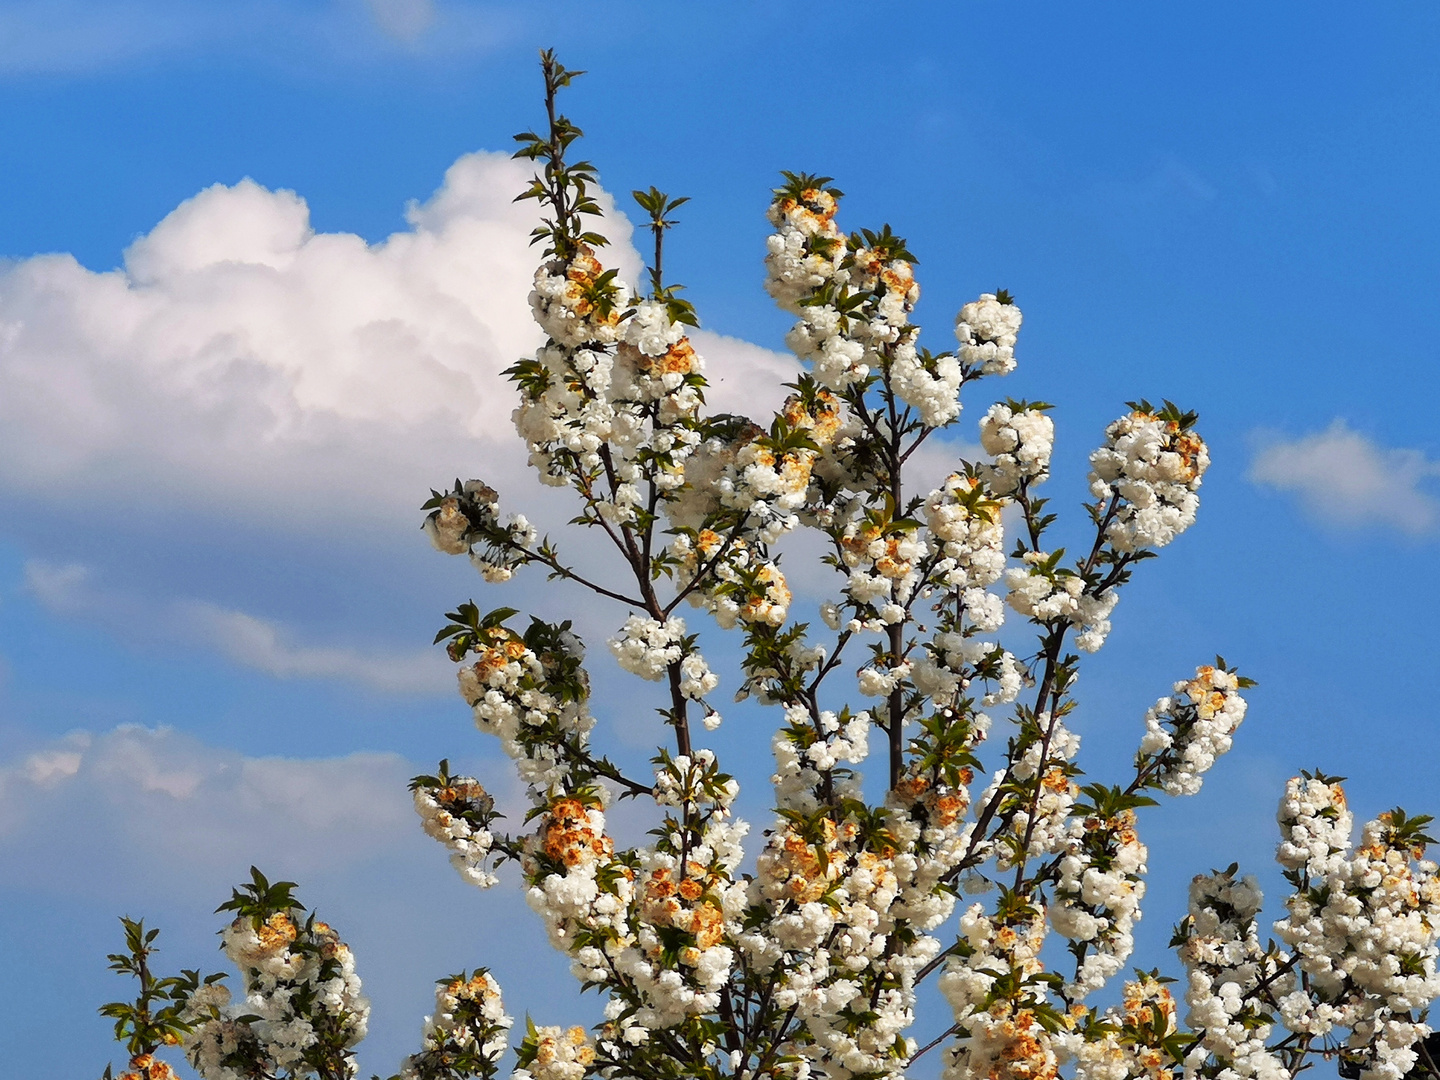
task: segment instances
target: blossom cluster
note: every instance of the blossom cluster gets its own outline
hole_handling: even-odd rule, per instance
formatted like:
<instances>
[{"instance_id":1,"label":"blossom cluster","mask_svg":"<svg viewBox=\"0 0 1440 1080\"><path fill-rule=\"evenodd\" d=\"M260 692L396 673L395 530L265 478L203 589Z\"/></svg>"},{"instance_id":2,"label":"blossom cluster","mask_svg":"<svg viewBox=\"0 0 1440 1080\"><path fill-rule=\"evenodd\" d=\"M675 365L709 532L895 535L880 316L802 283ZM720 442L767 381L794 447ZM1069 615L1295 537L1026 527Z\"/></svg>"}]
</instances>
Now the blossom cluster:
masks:
<instances>
[{"instance_id":1,"label":"blossom cluster","mask_svg":"<svg viewBox=\"0 0 1440 1080\"><path fill-rule=\"evenodd\" d=\"M1406 819L1401 811L1391 811L1363 826L1358 847L1351 848L1352 821L1339 780L1310 774L1290 781L1278 812L1283 840L1277 855L1296 891L1287 901L1288 915L1274 925L1278 935L1294 951L1306 988L1279 999L1280 1012L1288 1029L1316 1038L1349 1028L1344 1045L1369 1080L1398 1080L1415 1066L1418 1055L1415 1044L1432 1030L1417 1018L1440 993L1440 974L1436 973L1437 941L1440 937L1440 884L1435 863L1424 859L1426 819Z\"/></svg>"},{"instance_id":2,"label":"blossom cluster","mask_svg":"<svg viewBox=\"0 0 1440 1080\"><path fill-rule=\"evenodd\" d=\"M243 997L233 1003L228 988L218 979L198 987L187 997L185 1010L192 1026L184 1041L185 1055L204 1080L250 1080L258 1074L357 1076L350 1050L363 1039L368 1025L369 1003L363 995L351 952L332 928L292 904L287 882L270 887L257 871L248 897L239 890L228 907L241 912L221 934L223 951L241 972Z\"/></svg>"},{"instance_id":3,"label":"blossom cluster","mask_svg":"<svg viewBox=\"0 0 1440 1080\"><path fill-rule=\"evenodd\" d=\"M471 705L478 730L498 737L505 752L516 761L520 777L535 793L564 793L576 780L576 756L582 753L594 721L587 708L588 678L580 666L584 650L567 625L555 626L535 620L525 636L498 625L482 626L473 605L453 614L458 618L472 617L470 626L454 623L460 636L452 639L478 659L459 668L460 695Z\"/></svg>"},{"instance_id":4,"label":"blossom cluster","mask_svg":"<svg viewBox=\"0 0 1440 1080\"><path fill-rule=\"evenodd\" d=\"M487 970L479 969L472 975L462 972L437 983L435 1012L425 1020L422 1050L406 1059L396 1080L450 1080L458 1074L489 1079L497 1074L500 1059L509 1048L508 1036L514 1020L505 1013L500 986Z\"/></svg>"},{"instance_id":5,"label":"blossom cluster","mask_svg":"<svg viewBox=\"0 0 1440 1080\"><path fill-rule=\"evenodd\" d=\"M454 490L446 495L434 490L425 507L432 510L423 523L423 528L435 549L448 554L469 554L472 562L488 583L499 583L509 580L517 567L528 559L528 551L538 539L538 532L524 515L513 515L503 521L498 515L498 496L494 489L476 479L464 483L456 482Z\"/></svg>"},{"instance_id":6,"label":"blossom cluster","mask_svg":"<svg viewBox=\"0 0 1440 1080\"><path fill-rule=\"evenodd\" d=\"M951 1007L960 1037L947 1049L941 1075L944 1080L965 1080L977 1076L1054 1080L1064 1048L1055 1043L1044 979L1046 972L1040 954L1047 934L1043 913L1033 905L1017 902L991 916L979 902L970 906L960 917L960 934L938 986Z\"/></svg>"},{"instance_id":7,"label":"blossom cluster","mask_svg":"<svg viewBox=\"0 0 1440 1080\"><path fill-rule=\"evenodd\" d=\"M649 681L658 681L666 677L672 668L679 668L679 692L686 699L703 702L706 695L716 689L719 679L693 645L694 639L685 637L685 622L674 615L663 622L631 615L619 633L609 644L620 665L625 670ZM705 726L712 731L719 725L719 714L708 708L705 718Z\"/></svg>"},{"instance_id":8,"label":"blossom cluster","mask_svg":"<svg viewBox=\"0 0 1440 1080\"><path fill-rule=\"evenodd\" d=\"M1015 754L1006 772L996 776L984 800L996 802L1003 823L994 834L996 870L1002 874L1030 861L1062 853L1082 824L1073 817L1081 790L1073 778L1079 770L1072 764L1079 752L1080 736L1066 726L1063 719L1042 713L1023 731Z\"/></svg>"},{"instance_id":9,"label":"blossom cluster","mask_svg":"<svg viewBox=\"0 0 1440 1080\"><path fill-rule=\"evenodd\" d=\"M1005 571L1005 582L1009 590L1005 601L1019 614L1040 622L1063 621L1078 630L1076 645L1084 651L1093 653L1100 649L1112 628L1111 617L1119 598L1118 590L1104 585L1097 588L1082 574L1057 565L1059 552L1027 551L1022 557L1022 565Z\"/></svg>"},{"instance_id":10,"label":"blossom cluster","mask_svg":"<svg viewBox=\"0 0 1440 1080\"><path fill-rule=\"evenodd\" d=\"M962 601L981 631L989 632L998 629L1004 618L998 600L984 590L999 579L1005 568L1004 535L1001 517L1004 502L993 496L981 481L960 473L952 473L941 485L927 496L924 507L927 525L941 558L934 570L936 577L949 587L962 590Z\"/></svg>"},{"instance_id":11,"label":"blossom cluster","mask_svg":"<svg viewBox=\"0 0 1440 1080\"><path fill-rule=\"evenodd\" d=\"M1186 1069L1200 1069L1209 1059L1240 1077L1254 1077L1258 1080L1287 1080L1289 1073L1266 1046L1275 1022L1267 1008L1269 999L1286 995L1295 983L1279 954L1261 944L1257 920L1263 898L1253 876L1237 877L1233 868L1194 878L1190 890L1190 913L1178 929L1179 956L1187 971L1186 1001L1190 1008L1184 1021L1199 1035L1185 1057Z\"/></svg>"},{"instance_id":12,"label":"blossom cluster","mask_svg":"<svg viewBox=\"0 0 1440 1080\"><path fill-rule=\"evenodd\" d=\"M555 486L577 485L585 497L588 520L613 527L634 525L640 515L651 510L647 488L656 502L673 498L685 482L687 461L705 438L696 416L701 402L704 364L670 305L658 299L634 299L628 287L601 264L594 249L582 241L568 258L557 255L538 269L530 304L550 342L508 372L523 391L513 418L542 480Z\"/></svg>"},{"instance_id":13,"label":"blossom cluster","mask_svg":"<svg viewBox=\"0 0 1440 1080\"><path fill-rule=\"evenodd\" d=\"M1151 786L1158 786L1170 795L1192 795L1200 790L1203 775L1231 747L1234 735L1245 716L1247 704L1239 692L1243 681L1221 663L1198 667L1194 679L1178 681L1174 686L1175 697L1161 697L1145 716L1146 733L1141 741L1136 761L1137 774L1143 775Z\"/></svg>"},{"instance_id":14,"label":"blossom cluster","mask_svg":"<svg viewBox=\"0 0 1440 1080\"><path fill-rule=\"evenodd\" d=\"M1144 895L1147 847L1138 839L1136 809L1125 797L1096 786L1085 790L1094 803L1077 808L1088 814L1080 824L1079 836L1072 836L1058 862L1054 899L1047 913L1053 930L1073 943L1071 947L1077 961L1074 979L1065 987L1065 997L1076 1002L1105 984L1124 967L1134 948L1133 931Z\"/></svg>"},{"instance_id":15,"label":"blossom cluster","mask_svg":"<svg viewBox=\"0 0 1440 1080\"><path fill-rule=\"evenodd\" d=\"M518 1055L518 1067L512 1075L512 1080L581 1080L595 1062L595 1048L583 1027L575 1026L565 1029L558 1026L536 1026L532 1024Z\"/></svg>"},{"instance_id":16,"label":"blossom cluster","mask_svg":"<svg viewBox=\"0 0 1440 1080\"><path fill-rule=\"evenodd\" d=\"M996 294L984 293L977 300L963 306L957 317L955 333L961 346L960 357L965 364L987 375L1003 375L1012 372L1016 365L1014 350L1022 320L1021 313L1009 295L1002 290Z\"/></svg>"},{"instance_id":17,"label":"blossom cluster","mask_svg":"<svg viewBox=\"0 0 1440 1080\"><path fill-rule=\"evenodd\" d=\"M912 1046L902 1034L913 1021L915 973L939 951L939 943L923 931L934 928L951 912L953 897L939 887L943 872L954 864L897 858L901 847L912 849L923 828L905 808L896 804L882 822L868 822L855 813L861 791L840 765L862 763L869 750L870 715L823 712L814 717L800 704L786 708L787 724L774 740L777 769L774 780L781 816L760 855L750 893L751 924L738 941L751 966L774 977L777 1007L793 1009L806 1034L795 1050L826 1075L889 1074L899 1069ZM927 838L951 856L965 803L934 792L925 804L936 813ZM925 782L914 783L911 800L918 806ZM868 1015L864 1024L854 1022L857 1008Z\"/></svg>"},{"instance_id":18,"label":"blossom cluster","mask_svg":"<svg viewBox=\"0 0 1440 1080\"><path fill-rule=\"evenodd\" d=\"M1141 972L1124 984L1121 1006L1106 1010L1099 1022L1069 1037L1076 1062L1075 1075L1078 1080L1169 1080L1174 1074L1173 1063L1164 1046L1178 1033L1177 1008L1170 990L1156 973Z\"/></svg>"},{"instance_id":19,"label":"blossom cluster","mask_svg":"<svg viewBox=\"0 0 1440 1080\"><path fill-rule=\"evenodd\" d=\"M1009 496L1020 489L1038 484L1048 478L1054 438L1054 426L1042 403L995 403L980 423L981 446L993 459L981 469L988 488L997 497Z\"/></svg>"},{"instance_id":20,"label":"blossom cluster","mask_svg":"<svg viewBox=\"0 0 1440 1080\"><path fill-rule=\"evenodd\" d=\"M448 775L448 762L442 762L439 777L422 776L412 781L413 800L425 833L450 848L450 861L465 880L481 888L488 888L497 883L498 877L488 867L495 839L489 826L494 816L494 800L473 777Z\"/></svg>"},{"instance_id":21,"label":"blossom cluster","mask_svg":"<svg viewBox=\"0 0 1440 1080\"><path fill-rule=\"evenodd\" d=\"M808 361L818 383L830 389L841 389L869 376L865 344L846 333L845 318L836 304L813 304L812 297L844 285L836 280L842 274L846 241L834 221L838 207L837 190L826 187L827 178L796 177L770 207L769 218L776 230L768 239L766 290L784 308L802 316L787 336L786 343L801 359Z\"/></svg>"},{"instance_id":22,"label":"blossom cluster","mask_svg":"<svg viewBox=\"0 0 1440 1080\"><path fill-rule=\"evenodd\" d=\"M793 594L778 562L765 556L758 545L751 547L742 539L716 540L717 534L708 529L700 531L695 549L699 556L718 547L720 553L705 560L711 568L710 579L690 594L694 605L707 609L720 627L730 630L740 625L778 627L788 616ZM677 554L684 551L683 536L676 543Z\"/></svg>"},{"instance_id":23,"label":"blossom cluster","mask_svg":"<svg viewBox=\"0 0 1440 1080\"><path fill-rule=\"evenodd\" d=\"M150 1053L136 1055L131 1058L128 1069L120 1074L115 1080L176 1080L176 1074L167 1063Z\"/></svg>"},{"instance_id":24,"label":"blossom cluster","mask_svg":"<svg viewBox=\"0 0 1440 1080\"><path fill-rule=\"evenodd\" d=\"M1207 446L1192 429L1196 417L1167 403L1164 409L1155 410L1147 401L1132 405L1132 411L1106 428L1104 445L1091 454L1091 495L1108 506L1105 539L1120 552L1163 547L1194 523L1198 504L1197 490L1210 461Z\"/></svg>"}]
</instances>

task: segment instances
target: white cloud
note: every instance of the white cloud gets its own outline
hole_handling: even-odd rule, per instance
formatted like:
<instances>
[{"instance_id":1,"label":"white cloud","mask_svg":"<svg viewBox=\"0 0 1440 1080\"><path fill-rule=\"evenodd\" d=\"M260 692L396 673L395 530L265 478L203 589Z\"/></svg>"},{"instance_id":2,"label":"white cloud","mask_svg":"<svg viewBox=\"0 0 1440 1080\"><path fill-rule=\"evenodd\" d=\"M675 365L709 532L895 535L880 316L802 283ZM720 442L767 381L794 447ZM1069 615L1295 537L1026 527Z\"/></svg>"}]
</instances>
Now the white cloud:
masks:
<instances>
[{"instance_id":1,"label":"white cloud","mask_svg":"<svg viewBox=\"0 0 1440 1080\"><path fill-rule=\"evenodd\" d=\"M313 232L303 198L245 181L211 187L180 206L127 250L123 268L96 274L66 255L35 256L0 270L0 486L66 504L83 488L87 506L108 510L167 505L202 514L271 522L285 529L359 538L358 525L413 531L417 503L429 486L457 474L520 474L522 452L508 420L515 394L500 372L541 342L526 303L536 255L529 243L534 207L512 202L530 169L500 154L476 153L457 160L432 200L408 208L410 228L370 247L355 234ZM697 340L717 371L716 408L753 408L757 390L773 398L795 368L773 353L734 339L702 333ZM620 271L634 281L640 268L627 219L611 210L605 224Z\"/></svg>"},{"instance_id":2,"label":"white cloud","mask_svg":"<svg viewBox=\"0 0 1440 1080\"><path fill-rule=\"evenodd\" d=\"M103 587L88 566L29 560L24 568L27 591L49 611L119 632L131 640L212 649L239 665L280 678L328 678L391 693L447 695L453 692L453 668L438 651L387 652L383 650L305 644L292 632L270 620L202 601L180 600L161 602Z\"/></svg>"},{"instance_id":3,"label":"white cloud","mask_svg":"<svg viewBox=\"0 0 1440 1080\"><path fill-rule=\"evenodd\" d=\"M691 337L698 351L706 358L707 404L711 412L727 412L750 416L764 423L769 415L780 408L789 392L784 383L794 381L801 370L794 356L781 354L735 337L722 335L701 329L692 332Z\"/></svg>"},{"instance_id":4,"label":"white cloud","mask_svg":"<svg viewBox=\"0 0 1440 1080\"><path fill-rule=\"evenodd\" d=\"M1345 527L1381 526L1416 535L1432 532L1440 520L1440 502L1421 488L1425 482L1440 475L1440 465L1418 450L1383 447L1338 419L1324 431L1288 441L1275 436L1264 437L1248 471L1251 482L1294 493L1312 516L1325 523Z\"/></svg>"},{"instance_id":5,"label":"white cloud","mask_svg":"<svg viewBox=\"0 0 1440 1080\"><path fill-rule=\"evenodd\" d=\"M352 649L297 644L283 629L272 622L253 615L198 601L181 609L182 621L195 628L199 636L233 661L277 677L333 678L385 691L448 695L453 692L454 668L437 652L391 655L380 652L365 653Z\"/></svg>"},{"instance_id":6,"label":"white cloud","mask_svg":"<svg viewBox=\"0 0 1440 1080\"><path fill-rule=\"evenodd\" d=\"M536 343L526 302L533 258L527 247L528 211L509 203L526 171L498 155L474 155L457 162L434 201L409 211L414 227L370 248L355 235L314 233L302 198L244 181L232 187L213 186L182 205L126 252L124 269L94 274L66 255L40 256L15 263L0 278L0 479L7 486L42 493L78 483L105 501L184 502L199 510L285 516L289 524L330 529L413 506L432 478L491 450L510 410L498 373Z\"/></svg>"},{"instance_id":7,"label":"white cloud","mask_svg":"<svg viewBox=\"0 0 1440 1080\"><path fill-rule=\"evenodd\" d=\"M125 725L104 733L76 732L0 766L0 846L41 846L56 833L85 838L95 853L117 844L125 857L199 864L229 870L259 861L280 867L317 866L332 869L402 842L415 828L406 784L413 767L397 754L363 753L320 759L250 756L208 745L174 730ZM57 864L55 873L81 872L79 860L69 870Z\"/></svg>"},{"instance_id":8,"label":"white cloud","mask_svg":"<svg viewBox=\"0 0 1440 1080\"><path fill-rule=\"evenodd\" d=\"M937 437L930 438L913 452L907 463L907 488L913 494L922 494L938 488L950 474L961 468L963 461L976 462L985 459L983 448L978 444L952 438Z\"/></svg>"}]
</instances>

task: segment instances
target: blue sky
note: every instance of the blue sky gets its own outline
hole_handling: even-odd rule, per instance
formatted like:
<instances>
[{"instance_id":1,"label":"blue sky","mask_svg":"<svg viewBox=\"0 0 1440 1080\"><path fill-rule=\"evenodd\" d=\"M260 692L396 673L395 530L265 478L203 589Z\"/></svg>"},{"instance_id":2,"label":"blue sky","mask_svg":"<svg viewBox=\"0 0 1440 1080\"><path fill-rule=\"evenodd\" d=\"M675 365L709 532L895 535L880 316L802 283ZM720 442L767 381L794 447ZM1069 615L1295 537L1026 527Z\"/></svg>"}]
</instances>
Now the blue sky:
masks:
<instances>
[{"instance_id":1,"label":"blue sky","mask_svg":"<svg viewBox=\"0 0 1440 1080\"><path fill-rule=\"evenodd\" d=\"M1083 675L1081 724L1093 777L1118 779L1152 700L1217 651L1261 681L1236 747L1196 799L1158 809L1148 823L1153 884L1136 963L1156 965L1190 875L1238 858L1272 885L1273 809L1286 776L1316 764L1348 776L1357 811L1440 809L1433 764L1440 422L1436 420L1440 203L1436 196L1440 13L1415 5L1095 5L862 4L511 4L440 0L2 2L0 11L0 551L0 1034L0 1056L22 1073L96 1076L113 1053L94 1007L123 989L103 968L122 912L158 923L174 967L212 964L214 908L253 861L288 877L353 944L376 1010L362 1065L387 1074L415 1043L433 979L465 966L494 965L513 1008L552 1024L591 1018L513 888L480 895L462 885L406 807L403 780L447 754L506 792L503 763L475 733L429 640L443 610L484 588L463 564L432 553L416 531L424 489L463 474L491 477L543 521L564 511L525 480L498 371L535 343L526 308L528 207L509 204L522 172L496 154L540 118L536 49L553 44L568 65L590 70L566 102L611 193L653 184L690 197L666 261L699 307L722 401L741 403L775 381L786 320L761 291L765 202L780 168L828 173L846 190L845 226L892 224L920 259L921 319L941 349L958 304L1003 285L1026 310L1019 369L997 392L1056 404L1055 504L1074 508L1084 494L1085 456L1126 399L1169 397L1198 410L1214 457L1197 526L1141 573L1119 605L1113 638ZM620 620L519 581L490 597L576 617L588 631L615 753L644 758L650 707L633 708L601 645ZM736 712L716 739L744 768L751 816L763 822L766 718ZM968 399L964 434L989 401ZM932 1009L916 1034L943 1026Z\"/></svg>"}]
</instances>

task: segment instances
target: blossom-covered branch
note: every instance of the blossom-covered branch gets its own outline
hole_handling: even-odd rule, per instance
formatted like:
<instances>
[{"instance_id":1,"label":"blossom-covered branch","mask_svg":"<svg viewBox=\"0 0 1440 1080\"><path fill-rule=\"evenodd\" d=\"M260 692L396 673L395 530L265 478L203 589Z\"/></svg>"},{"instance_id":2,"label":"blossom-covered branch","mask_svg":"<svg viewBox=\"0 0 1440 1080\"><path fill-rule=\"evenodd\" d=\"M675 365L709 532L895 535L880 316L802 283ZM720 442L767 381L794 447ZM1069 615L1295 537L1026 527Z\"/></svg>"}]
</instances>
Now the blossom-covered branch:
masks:
<instances>
[{"instance_id":1,"label":"blossom-covered branch","mask_svg":"<svg viewBox=\"0 0 1440 1080\"><path fill-rule=\"evenodd\" d=\"M546 128L516 137L538 171L522 196L541 205L541 257L529 303L546 343L506 372L519 397L514 422L540 480L574 496L574 527L600 539L583 572L481 479L432 491L423 528L439 551L469 557L489 583L537 566L586 590L616 629L601 654L647 685L663 721L648 775L620 769L594 745L607 705L593 702L586 650L570 624L459 603L439 632L476 725L511 757L530 807L510 833L481 784L441 766L411 784L421 823L468 882L490 888L503 862L516 863L528 900L580 983L605 995L605 1020L594 1029L530 1022L515 1049L518 1080L733 1078L880 1080L936 1050L947 1080L1289 1078L1326 1053L1378 1080L1427 1069L1425 1009L1436 996L1437 883L1422 819L1395 810L1365 827L1355 848L1337 781L1309 773L1291 782L1282 805L1280 858L1293 890L1273 943L1261 945L1259 890L1234 867L1197 878L1174 942L1186 976L1184 1017L1158 966L1120 984L1118 1005L1087 1004L1131 963L1149 853L1140 826L1156 796L1192 796L1238 732L1251 682L1219 659L1177 682L1134 727L1138 749L1117 783L1085 782L1074 692L1085 657L1103 648L1130 578L1194 523L1209 455L1193 411L1137 399L1100 434L1072 556L1060 540L1070 529L1044 498L1056 436L1053 405L1006 398L983 408L979 456L932 486L915 484L915 449L960 422L964 391L1015 370L1022 314L1002 288L959 306L953 347L936 353L919 344L917 259L890 227L841 231L841 193L828 177L786 172L769 205L765 288L795 322L786 340L800 362L782 408L762 418L707 413L705 365L689 336L698 314L664 275L664 242L684 201L652 188L634 193L654 243L647 291L607 268L595 167L572 156L581 132L557 107L576 75L544 53ZM260 875L227 906L242 914L225 934L253 1015L228 1012L219 980L153 985L125 1022L150 1033L146 1001L170 1000L171 1032L206 1078L348 1076L365 1013L344 945ZM495 1077L512 1027L494 977L483 970L446 977L404 1078ZM773 808L747 873L737 783L703 741L722 721L712 699L728 676L736 695L773 719ZM802 529L818 534L834 577L814 623L801 621L776 547ZM606 815L616 797L648 801L659 821L646 843L625 847L611 833ZM923 1045L913 1032L917 995L932 974L952 1021ZM723 631L741 639L737 668L718 671L700 647ZM882 781L862 781L873 743Z\"/></svg>"}]
</instances>

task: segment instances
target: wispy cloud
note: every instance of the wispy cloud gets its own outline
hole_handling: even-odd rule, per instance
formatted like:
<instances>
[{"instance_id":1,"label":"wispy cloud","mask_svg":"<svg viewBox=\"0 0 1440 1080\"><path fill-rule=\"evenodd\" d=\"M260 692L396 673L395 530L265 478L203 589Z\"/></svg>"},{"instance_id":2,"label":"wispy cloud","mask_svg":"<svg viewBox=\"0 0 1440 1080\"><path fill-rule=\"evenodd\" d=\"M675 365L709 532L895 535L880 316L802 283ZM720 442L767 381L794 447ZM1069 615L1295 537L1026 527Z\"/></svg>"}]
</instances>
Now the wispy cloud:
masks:
<instances>
[{"instance_id":1,"label":"wispy cloud","mask_svg":"<svg viewBox=\"0 0 1440 1080\"><path fill-rule=\"evenodd\" d=\"M1174 155L1164 155L1141 175L1111 176L1097 182L1090 195L1108 212L1148 215L1156 220L1166 220L1177 214L1186 214L1213 202L1219 194L1214 184Z\"/></svg>"},{"instance_id":2,"label":"wispy cloud","mask_svg":"<svg viewBox=\"0 0 1440 1080\"><path fill-rule=\"evenodd\" d=\"M201 0L8 0L0 9L0 77L42 73L76 76L215 53L243 56L279 66L368 65L417 57L462 59L483 56L509 37L524 18L523 8L474 0L331 0L316 4L287 3L283 0L237 0L224 4Z\"/></svg>"},{"instance_id":3,"label":"wispy cloud","mask_svg":"<svg viewBox=\"0 0 1440 1080\"><path fill-rule=\"evenodd\" d=\"M376 23L383 32L399 41L414 42L435 24L437 12L434 0L366 0Z\"/></svg>"},{"instance_id":4,"label":"wispy cloud","mask_svg":"<svg viewBox=\"0 0 1440 1080\"><path fill-rule=\"evenodd\" d=\"M1311 517L1330 525L1350 528L1383 527L1414 535L1432 533L1440 522L1440 502L1423 487L1440 474L1440 464L1418 450L1383 447L1337 418L1325 431L1291 440L1263 435L1248 475L1252 482L1294 494Z\"/></svg>"},{"instance_id":5,"label":"wispy cloud","mask_svg":"<svg viewBox=\"0 0 1440 1080\"><path fill-rule=\"evenodd\" d=\"M227 20L218 4L208 13L197 6L168 0L133 0L102 4L80 0L15 0L0 7L0 75L71 74L110 69L159 54L188 50L209 40Z\"/></svg>"},{"instance_id":6,"label":"wispy cloud","mask_svg":"<svg viewBox=\"0 0 1440 1080\"><path fill-rule=\"evenodd\" d=\"M437 653L391 651L306 643L280 624L248 613L194 600L159 601L105 587L89 567L79 564L55 564L33 559L24 566L27 591L48 611L116 631L128 639L211 649L235 663L278 678L329 678L383 692L409 694L449 694L453 689L452 667Z\"/></svg>"},{"instance_id":7,"label":"wispy cloud","mask_svg":"<svg viewBox=\"0 0 1440 1080\"><path fill-rule=\"evenodd\" d=\"M132 855L169 859L177 858L230 868L265 856L275 864L335 866L397 843L414 828L405 784L413 767L397 754L354 753L342 757L311 759L246 755L206 744L170 729L125 725L104 733L76 732L0 765L0 843L36 844L56 831L83 829L92 851L104 850L103 838L123 844Z\"/></svg>"}]
</instances>

